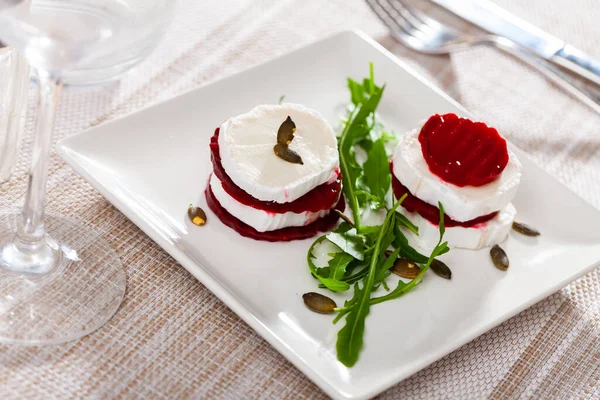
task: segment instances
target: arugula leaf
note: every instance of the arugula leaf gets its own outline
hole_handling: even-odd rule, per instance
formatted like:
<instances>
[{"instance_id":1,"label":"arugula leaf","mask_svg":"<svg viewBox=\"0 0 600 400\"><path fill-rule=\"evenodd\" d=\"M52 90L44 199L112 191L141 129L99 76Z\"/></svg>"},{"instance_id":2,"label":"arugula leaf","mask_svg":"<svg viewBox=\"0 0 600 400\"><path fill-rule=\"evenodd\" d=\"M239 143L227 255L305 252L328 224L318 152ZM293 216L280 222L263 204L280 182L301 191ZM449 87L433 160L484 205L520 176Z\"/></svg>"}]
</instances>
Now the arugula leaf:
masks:
<instances>
[{"instance_id":1,"label":"arugula leaf","mask_svg":"<svg viewBox=\"0 0 600 400\"><path fill-rule=\"evenodd\" d=\"M383 94L384 86L376 91L363 103L355 109L348 120L340 137L338 148L340 161L340 167L342 174L343 191L347 201L352 209L355 226L360 227L361 215L358 197L356 193L358 181L362 169L358 165L354 154L353 147L357 140L364 137L369 132L365 126L366 118L375 111Z\"/></svg>"},{"instance_id":2,"label":"arugula leaf","mask_svg":"<svg viewBox=\"0 0 600 400\"><path fill-rule=\"evenodd\" d=\"M383 296L371 299L370 304L373 305L398 298L412 289L419 284L420 284L422 277L429 268L433 260L436 257L448 251L448 247L447 242L442 242L445 231L444 222L444 210L443 205L439 202L440 215L439 232L440 234L438 242L429 257L426 264L422 267L420 273L412 280L408 284L401 281L398 282L398 286L391 292Z\"/></svg>"},{"instance_id":3,"label":"arugula leaf","mask_svg":"<svg viewBox=\"0 0 600 400\"><path fill-rule=\"evenodd\" d=\"M346 253L332 253L328 255L332 257L328 262L329 274L329 278L336 280L341 280L344 275L346 271L347 266L354 260L354 257Z\"/></svg>"},{"instance_id":4,"label":"arugula leaf","mask_svg":"<svg viewBox=\"0 0 600 400\"><path fill-rule=\"evenodd\" d=\"M386 203L385 197L390 187L391 179L388 156L386 152L384 140L380 138L374 142L367 156L367 159L363 165L364 173L364 181L370 192L371 196L371 203L374 209L379 209L384 207Z\"/></svg>"},{"instance_id":5,"label":"arugula leaf","mask_svg":"<svg viewBox=\"0 0 600 400\"><path fill-rule=\"evenodd\" d=\"M342 292L346 291L351 287L348 283L328 278L318 277L319 281L328 289L334 292Z\"/></svg>"},{"instance_id":6,"label":"arugula leaf","mask_svg":"<svg viewBox=\"0 0 600 400\"><path fill-rule=\"evenodd\" d=\"M411 246L402 227L418 235L418 227L396 210L404 197L387 210L383 224L376 226L363 226L360 220L366 206L377 209L386 207L391 179L386 148L397 139L392 133L388 133L375 113L386 86L375 85L373 66L371 62L369 77L360 81L349 78L347 82L351 97L347 119L343 120L343 127L338 139L338 149L343 182L343 192L352 211L354 224L343 222L334 231L317 239L308 251L307 259L312 275L320 281L319 286L334 291L344 291L353 288L353 298L344 302L344 306L334 309L339 314L333 319L334 323L345 317L345 323L338 333L336 347L338 359L349 368L357 362L362 347L366 319L373 305L400 297L421 283L422 278L434 259L449 250L447 242L443 242L444 228L443 207L440 202L440 239L429 256L425 256ZM394 290L390 290L386 281L390 274L390 269L399 255L421 265L419 276L407 283L400 280ZM340 248L342 252L330 253L327 266L319 268L313 262L315 246L327 239ZM382 286L387 292L384 296L374 297L374 292ZM357 154L362 159L363 149L367 160L361 166L357 160ZM385 252L391 245L395 250L386 258Z\"/></svg>"},{"instance_id":7,"label":"arugula leaf","mask_svg":"<svg viewBox=\"0 0 600 400\"><path fill-rule=\"evenodd\" d=\"M336 347L338 360L348 367L353 366L356 362L363 344L365 320L370 311L370 295L375 282L379 253L384 251L382 244L385 235L388 231L388 227L400 202L397 202L391 210L387 214L379 234L369 266L369 271L363 281L363 287L355 292L355 300L354 305L348 313L346 319L346 323L342 329L338 332Z\"/></svg>"},{"instance_id":8,"label":"arugula leaf","mask_svg":"<svg viewBox=\"0 0 600 400\"><path fill-rule=\"evenodd\" d=\"M359 297L361 289L358 283L355 283L353 288L354 290L353 296L350 300L345 301L343 309L348 309L352 307L357 301ZM334 319L331 323L335 324L347 313L339 313ZM337 349L337 345L336 343L336 347Z\"/></svg>"},{"instance_id":9,"label":"arugula leaf","mask_svg":"<svg viewBox=\"0 0 600 400\"><path fill-rule=\"evenodd\" d=\"M362 234L368 237L372 237L373 235L377 235L381 229L380 225L375 226L363 225L365 226L361 226L361 234ZM373 241L376 240L376 236L375 236Z\"/></svg>"},{"instance_id":10,"label":"arugula leaf","mask_svg":"<svg viewBox=\"0 0 600 400\"><path fill-rule=\"evenodd\" d=\"M394 133L389 133L385 131L382 131L381 134L381 139L383 139L385 143L395 142L399 139L398 138Z\"/></svg>"},{"instance_id":11,"label":"arugula leaf","mask_svg":"<svg viewBox=\"0 0 600 400\"><path fill-rule=\"evenodd\" d=\"M395 230L396 224L393 215L390 219L389 223L386 228L381 245L382 249L382 253L381 251L380 256L381 257L384 255L383 251L387 250L394 241L395 237ZM400 204L404 198L404 196L402 199L398 201L398 204Z\"/></svg>"},{"instance_id":12,"label":"arugula leaf","mask_svg":"<svg viewBox=\"0 0 600 400\"><path fill-rule=\"evenodd\" d=\"M411 246L409 245L408 240L402 231L401 231L397 225L396 229L396 233L394 243L396 247L401 249L400 257L401 256L419 264L423 264L427 262L428 257L420 253Z\"/></svg>"},{"instance_id":13,"label":"arugula leaf","mask_svg":"<svg viewBox=\"0 0 600 400\"><path fill-rule=\"evenodd\" d=\"M354 228L353 227L352 225L344 221L345 222L340 223L340 225L335 229L331 232L341 233L344 233L349 231Z\"/></svg>"},{"instance_id":14,"label":"arugula leaf","mask_svg":"<svg viewBox=\"0 0 600 400\"><path fill-rule=\"evenodd\" d=\"M398 212L397 214L396 212L396 218L397 224L405 227L411 231L416 235L419 235L418 227L413 223L405 216L402 214Z\"/></svg>"},{"instance_id":15,"label":"arugula leaf","mask_svg":"<svg viewBox=\"0 0 600 400\"><path fill-rule=\"evenodd\" d=\"M398 298L400 297L421 283L422 277L429 268L433 260L436 257L449 251L447 242L442 242L445 231L444 222L444 211L442 203L438 203L440 210L440 221L439 228L440 236L437 244L428 258L426 264L421 269L420 273L412 280L408 283L399 280L396 288L391 292L383 296L377 297L370 299L369 304L374 305ZM355 303L348 303L342 308L337 309L338 315L338 320L344 315L353 312L356 305Z\"/></svg>"},{"instance_id":16,"label":"arugula leaf","mask_svg":"<svg viewBox=\"0 0 600 400\"><path fill-rule=\"evenodd\" d=\"M361 229L360 233L364 235L367 241L368 246L365 250L372 250L382 227L381 225L376 225L378 226L362 226Z\"/></svg>"},{"instance_id":17,"label":"arugula leaf","mask_svg":"<svg viewBox=\"0 0 600 400\"><path fill-rule=\"evenodd\" d=\"M331 242L338 246L342 251L359 260L363 260L364 256L365 238L357 233L357 229L353 228L345 232L338 232L334 231L326 235L327 239Z\"/></svg>"},{"instance_id":18,"label":"arugula leaf","mask_svg":"<svg viewBox=\"0 0 600 400\"><path fill-rule=\"evenodd\" d=\"M366 191L362 190L357 190L356 193L357 195L362 196L366 199L370 200L373 209L379 209L385 207L385 202L381 202L381 200L379 197L372 194ZM361 228L361 234L362 232L362 226Z\"/></svg>"},{"instance_id":19,"label":"arugula leaf","mask_svg":"<svg viewBox=\"0 0 600 400\"><path fill-rule=\"evenodd\" d=\"M357 145L363 149L364 151L368 153L371 149L373 144L373 141L371 137L369 136L367 136L356 142L356 146Z\"/></svg>"},{"instance_id":20,"label":"arugula leaf","mask_svg":"<svg viewBox=\"0 0 600 400\"><path fill-rule=\"evenodd\" d=\"M338 332L336 347L337 356L338 360L348 367L352 367L358 359L358 356L363 345L363 341L365 320L370 310L370 305L369 301L370 293L370 289L367 276L364 281L363 287L355 291L355 305L348 314L346 318L346 323L342 329Z\"/></svg>"},{"instance_id":21,"label":"arugula leaf","mask_svg":"<svg viewBox=\"0 0 600 400\"><path fill-rule=\"evenodd\" d=\"M387 257L378 270L377 273L376 281L381 281L382 283L386 282L383 280L387 277L386 275L392 267L394 263L399 256L401 250L402 249L398 248L391 253L389 257Z\"/></svg>"},{"instance_id":22,"label":"arugula leaf","mask_svg":"<svg viewBox=\"0 0 600 400\"><path fill-rule=\"evenodd\" d=\"M373 94L376 90L381 89L375 84L374 75L374 66L372 62L369 65L369 79L365 78L363 81L363 85L365 89L369 94Z\"/></svg>"},{"instance_id":23,"label":"arugula leaf","mask_svg":"<svg viewBox=\"0 0 600 400\"><path fill-rule=\"evenodd\" d=\"M347 291L350 287L348 283L344 282L334 279L328 277L331 271L330 267L323 268L319 268L314 264L313 260L314 256L313 251L315 247L326 239L325 234L316 240L311 246L307 254L307 261L310 270L313 276L317 279L327 288L332 291L337 292ZM328 276L323 276L325 274Z\"/></svg>"},{"instance_id":24,"label":"arugula leaf","mask_svg":"<svg viewBox=\"0 0 600 400\"><path fill-rule=\"evenodd\" d=\"M349 89L351 93L351 100L354 105L357 105L363 103L365 99L365 95L363 86L358 82L352 79L353 78L348 78L347 80L347 84Z\"/></svg>"},{"instance_id":25,"label":"arugula leaf","mask_svg":"<svg viewBox=\"0 0 600 400\"><path fill-rule=\"evenodd\" d=\"M343 281L349 284L353 284L361 280L368 272L369 268L369 264L364 264L362 269L352 275L349 276L343 279Z\"/></svg>"},{"instance_id":26,"label":"arugula leaf","mask_svg":"<svg viewBox=\"0 0 600 400\"><path fill-rule=\"evenodd\" d=\"M381 284L384 288L385 290L389 292L390 290L390 289L386 281L385 280L391 273L388 271L384 278L381 282Z\"/></svg>"},{"instance_id":27,"label":"arugula leaf","mask_svg":"<svg viewBox=\"0 0 600 400\"><path fill-rule=\"evenodd\" d=\"M438 202L439 213L440 217L439 229L440 237L438 244L439 246L439 242L441 242L445 233L444 219L445 213L444 208L441 202Z\"/></svg>"}]
</instances>

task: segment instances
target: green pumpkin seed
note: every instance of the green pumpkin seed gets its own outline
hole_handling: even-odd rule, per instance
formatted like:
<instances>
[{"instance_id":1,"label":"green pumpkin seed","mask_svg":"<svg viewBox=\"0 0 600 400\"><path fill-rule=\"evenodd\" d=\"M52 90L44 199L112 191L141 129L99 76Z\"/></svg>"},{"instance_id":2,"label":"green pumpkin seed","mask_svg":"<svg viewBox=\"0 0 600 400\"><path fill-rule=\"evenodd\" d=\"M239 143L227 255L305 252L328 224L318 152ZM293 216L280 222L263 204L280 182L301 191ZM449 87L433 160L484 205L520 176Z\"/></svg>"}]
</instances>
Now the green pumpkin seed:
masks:
<instances>
[{"instance_id":1,"label":"green pumpkin seed","mask_svg":"<svg viewBox=\"0 0 600 400\"><path fill-rule=\"evenodd\" d=\"M490 250L490 255L495 267L501 270L506 271L509 267L509 260L507 255L503 249L500 246L496 245Z\"/></svg>"},{"instance_id":2,"label":"green pumpkin seed","mask_svg":"<svg viewBox=\"0 0 600 400\"><path fill-rule=\"evenodd\" d=\"M514 221L512 225L512 228L516 231L524 235L534 237L541 235L539 234L541 233L534 228L526 224L515 221Z\"/></svg>"},{"instance_id":3,"label":"green pumpkin seed","mask_svg":"<svg viewBox=\"0 0 600 400\"><path fill-rule=\"evenodd\" d=\"M394 263L394 264L390 270L401 277L408 279L413 279L417 277L421 269L414 263L406 259L402 258L398 258Z\"/></svg>"},{"instance_id":4,"label":"green pumpkin seed","mask_svg":"<svg viewBox=\"0 0 600 400\"><path fill-rule=\"evenodd\" d=\"M446 279L451 279L452 273L449 267L443 262L437 259L434 259L430 265L430 269L439 276Z\"/></svg>"},{"instance_id":5,"label":"green pumpkin seed","mask_svg":"<svg viewBox=\"0 0 600 400\"><path fill-rule=\"evenodd\" d=\"M274 151L275 155L283 160L291 163L303 165L303 161L301 157L297 153L290 149L286 146L278 143L274 147Z\"/></svg>"},{"instance_id":6,"label":"green pumpkin seed","mask_svg":"<svg viewBox=\"0 0 600 400\"><path fill-rule=\"evenodd\" d=\"M337 308L335 301L328 297L318 293L314 292L309 292L302 295L305 304L309 309L315 312L320 313L326 314L333 313L335 308Z\"/></svg>"},{"instance_id":7,"label":"green pumpkin seed","mask_svg":"<svg viewBox=\"0 0 600 400\"><path fill-rule=\"evenodd\" d=\"M294 138L294 134L296 131L296 126L289 115L284 122L279 126L277 137L277 143L274 147L274 152L276 156L288 162L303 165L303 160L297 153L290 149L289 146Z\"/></svg>"},{"instance_id":8,"label":"green pumpkin seed","mask_svg":"<svg viewBox=\"0 0 600 400\"><path fill-rule=\"evenodd\" d=\"M195 207L190 204L189 208L188 209L188 216L192 223L198 226L202 226L206 223L207 219L205 212L199 207Z\"/></svg>"},{"instance_id":9,"label":"green pumpkin seed","mask_svg":"<svg viewBox=\"0 0 600 400\"><path fill-rule=\"evenodd\" d=\"M284 122L280 126L278 130L277 139L277 143L283 146L288 146L292 141L294 137L294 133L296 132L296 125L289 115Z\"/></svg>"}]
</instances>

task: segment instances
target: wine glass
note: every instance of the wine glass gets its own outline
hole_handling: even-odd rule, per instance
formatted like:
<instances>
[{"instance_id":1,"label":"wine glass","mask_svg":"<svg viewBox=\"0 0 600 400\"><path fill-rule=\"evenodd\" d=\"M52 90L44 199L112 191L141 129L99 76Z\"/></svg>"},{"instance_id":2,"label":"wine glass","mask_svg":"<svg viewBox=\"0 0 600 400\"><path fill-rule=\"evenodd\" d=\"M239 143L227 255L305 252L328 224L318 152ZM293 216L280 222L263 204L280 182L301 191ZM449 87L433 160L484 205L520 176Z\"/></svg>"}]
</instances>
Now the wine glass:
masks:
<instances>
[{"instance_id":1,"label":"wine glass","mask_svg":"<svg viewBox=\"0 0 600 400\"><path fill-rule=\"evenodd\" d=\"M155 47L169 22L175 4L174 0L0 0L0 41L17 49L37 72L39 88L39 107L26 195L22 212L0 211L0 342L36 345L59 343L79 338L103 326L116 312L125 294L126 280L120 260L104 238L79 220L44 214L45 198L51 140L58 101L63 85L96 83L108 80L136 65Z\"/></svg>"}]
</instances>

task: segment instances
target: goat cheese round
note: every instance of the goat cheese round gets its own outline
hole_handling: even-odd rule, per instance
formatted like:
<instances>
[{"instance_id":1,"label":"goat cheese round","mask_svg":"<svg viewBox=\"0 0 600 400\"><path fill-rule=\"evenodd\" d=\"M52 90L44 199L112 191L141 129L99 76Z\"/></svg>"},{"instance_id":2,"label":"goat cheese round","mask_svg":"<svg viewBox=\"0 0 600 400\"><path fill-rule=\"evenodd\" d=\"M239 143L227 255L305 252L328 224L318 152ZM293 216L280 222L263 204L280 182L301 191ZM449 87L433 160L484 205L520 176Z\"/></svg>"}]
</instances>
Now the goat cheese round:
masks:
<instances>
[{"instance_id":1,"label":"goat cheese round","mask_svg":"<svg viewBox=\"0 0 600 400\"><path fill-rule=\"evenodd\" d=\"M396 177L413 195L427 203L437 206L439 201L443 204L446 214L456 221L464 222L504 209L513 199L517 191L521 176L521 164L514 153L509 151L509 161L499 178L485 185L478 187L468 186L460 187L446 182L431 172L422 153L421 145L418 139L420 129L415 129L401 137L393 155L393 172Z\"/></svg>"},{"instance_id":2,"label":"goat cheese round","mask_svg":"<svg viewBox=\"0 0 600 400\"><path fill-rule=\"evenodd\" d=\"M241 203L229 195L223 188L221 181L213 174L210 179L210 187L219 204L233 216L248 225L260 232L270 231L293 226L305 226L329 214L329 209L314 212L292 213L294 212L276 213L255 208ZM336 204L331 204L332 209Z\"/></svg>"},{"instance_id":3,"label":"goat cheese round","mask_svg":"<svg viewBox=\"0 0 600 400\"><path fill-rule=\"evenodd\" d=\"M337 177L339 162L336 135L330 124L317 112L296 104L284 104L280 105L261 105L244 114L229 119L221 125L218 141L220 150L222 166L226 173L236 185L258 200L282 203L294 201L316 187ZM276 156L273 149L277 141L277 133L280 126L289 115L296 125L296 131L289 147L303 159L303 165L288 162Z\"/></svg>"},{"instance_id":4,"label":"goat cheese round","mask_svg":"<svg viewBox=\"0 0 600 400\"><path fill-rule=\"evenodd\" d=\"M469 228L457 226L445 228L444 240L448 241L448 245L452 248L479 249L501 243L505 240L510 231L517 212L513 205L509 203L491 220ZM412 239L418 247L430 251L434 248L439 239L439 227L421 216L420 214L402 210L402 213L406 215L419 229L419 236L411 235Z\"/></svg>"}]
</instances>

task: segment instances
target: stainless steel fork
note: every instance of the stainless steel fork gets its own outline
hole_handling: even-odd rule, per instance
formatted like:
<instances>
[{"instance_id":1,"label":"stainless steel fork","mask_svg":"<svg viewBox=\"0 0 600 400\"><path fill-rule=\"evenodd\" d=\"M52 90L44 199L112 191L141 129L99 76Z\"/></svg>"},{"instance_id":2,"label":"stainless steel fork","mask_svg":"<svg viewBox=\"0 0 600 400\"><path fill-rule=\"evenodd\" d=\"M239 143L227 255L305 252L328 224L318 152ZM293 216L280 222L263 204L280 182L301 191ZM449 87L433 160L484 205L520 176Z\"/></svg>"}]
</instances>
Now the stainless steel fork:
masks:
<instances>
[{"instance_id":1,"label":"stainless steel fork","mask_svg":"<svg viewBox=\"0 0 600 400\"><path fill-rule=\"evenodd\" d=\"M595 111L600 114L600 95L591 91L550 63L538 57L525 48L503 37L488 34L478 35L471 35L459 32L429 17L422 12L400 0L366 0L371 9L388 27L395 38L406 46L420 52L432 54L446 54L467 49L479 45L493 46L514 56L543 73L546 77Z\"/></svg>"}]
</instances>

